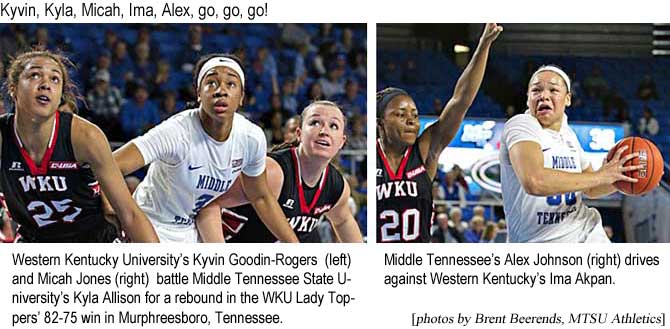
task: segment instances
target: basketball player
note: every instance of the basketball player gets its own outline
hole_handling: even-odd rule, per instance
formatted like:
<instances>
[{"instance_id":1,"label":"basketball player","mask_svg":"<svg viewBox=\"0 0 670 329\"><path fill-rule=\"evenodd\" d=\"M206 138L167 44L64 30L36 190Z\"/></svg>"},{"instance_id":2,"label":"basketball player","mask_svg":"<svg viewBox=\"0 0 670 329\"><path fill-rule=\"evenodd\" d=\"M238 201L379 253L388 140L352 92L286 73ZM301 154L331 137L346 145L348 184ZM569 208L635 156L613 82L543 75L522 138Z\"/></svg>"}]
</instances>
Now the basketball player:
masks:
<instances>
[{"instance_id":1,"label":"basketball player","mask_svg":"<svg viewBox=\"0 0 670 329\"><path fill-rule=\"evenodd\" d=\"M272 193L278 201L291 226L301 242L318 241L316 227L323 214L331 221L332 226L340 241L345 242L362 242L362 235L348 205L350 194L350 187L339 172L330 162L344 145L346 138L344 134L346 120L340 108L334 103L327 101L315 101L306 107L302 113L301 124L296 130L297 142L283 144L275 151L270 153L267 160L269 178L268 182ZM278 239L265 227L254 210L249 205L235 206L248 202L239 187L239 185L201 211L198 226L206 222L212 227L204 232L214 232L218 226L217 238L225 237L228 242L274 242ZM221 234L222 220L224 232Z\"/></svg>"},{"instance_id":2,"label":"basketball player","mask_svg":"<svg viewBox=\"0 0 670 329\"><path fill-rule=\"evenodd\" d=\"M470 62L457 82L453 95L443 110L437 122L427 128L421 135L417 136L419 128L418 112L414 101L405 91L395 88L387 88L377 93L377 118L379 138L377 142L377 242L429 242L432 213L432 182L437 172L438 158L457 132L468 108L473 102L482 81L488 57L490 46L502 31L502 27L495 24L487 24Z\"/></svg>"},{"instance_id":3,"label":"basketball player","mask_svg":"<svg viewBox=\"0 0 670 329\"><path fill-rule=\"evenodd\" d=\"M113 153L123 175L129 174L150 163L147 175L137 188L134 197L142 209L153 223L162 242L198 242L198 234L194 221L197 213L205 206L229 189L241 173L243 189L254 208L268 224L271 231L283 241L296 242L297 238L286 221L279 206L267 187L265 171L266 139L261 129L236 112L244 100L244 71L237 57L226 54L211 54L201 58L196 64L192 81L199 100L194 108L178 113L139 137L131 141ZM203 241L207 242L205 234Z\"/></svg>"},{"instance_id":4,"label":"basketball player","mask_svg":"<svg viewBox=\"0 0 670 329\"><path fill-rule=\"evenodd\" d=\"M20 224L16 242L112 242L118 238L117 228L104 219L100 194L101 189L107 196L118 217L123 228L133 242L158 242L157 237L150 223L131 197L113 160L109 143L98 127L74 114L58 111L59 106L67 104L76 109L76 88L70 80L67 68L73 66L66 57L47 51L30 51L19 56L10 63L6 85L17 113L0 116L0 131L2 179L1 183L12 218Z\"/></svg>"},{"instance_id":5,"label":"basketball player","mask_svg":"<svg viewBox=\"0 0 670 329\"><path fill-rule=\"evenodd\" d=\"M583 204L582 193L594 199L615 192L613 183L620 180L634 183L638 180L626 176L623 172L642 169L644 165L624 166L625 162L637 157L637 152L621 157L627 147L621 147L612 159L594 172L574 132L568 125L565 109L571 103L570 80L566 73L555 65L541 66L532 76L528 84L527 99L528 112L513 117L506 122L502 136L500 149L501 177L505 216L508 221L509 242L609 242L602 225L600 215L596 210Z\"/></svg>"}]
</instances>

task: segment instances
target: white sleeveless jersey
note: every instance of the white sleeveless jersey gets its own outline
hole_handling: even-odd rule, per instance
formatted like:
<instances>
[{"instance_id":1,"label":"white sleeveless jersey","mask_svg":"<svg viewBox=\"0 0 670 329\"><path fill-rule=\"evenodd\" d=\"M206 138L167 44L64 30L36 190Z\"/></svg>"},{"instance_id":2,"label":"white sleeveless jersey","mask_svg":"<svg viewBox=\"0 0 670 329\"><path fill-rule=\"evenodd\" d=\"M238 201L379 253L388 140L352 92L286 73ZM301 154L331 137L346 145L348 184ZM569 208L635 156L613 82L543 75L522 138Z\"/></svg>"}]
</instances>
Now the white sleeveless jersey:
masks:
<instances>
[{"instance_id":1,"label":"white sleeveless jersey","mask_svg":"<svg viewBox=\"0 0 670 329\"><path fill-rule=\"evenodd\" d=\"M505 215L508 225L508 242L606 242L607 238L602 239L604 232L602 228L600 215L595 209L587 207L582 201L582 191L546 197L532 196L525 191L514 171L509 156L509 149L515 144L522 141L531 141L539 144L544 155L544 167L567 172L580 173L590 165L574 132L567 124L567 115L565 115L559 132L549 129L543 129L537 119L529 113L516 115L506 122L501 139L500 153L501 181Z\"/></svg>"},{"instance_id":2,"label":"white sleeveless jersey","mask_svg":"<svg viewBox=\"0 0 670 329\"><path fill-rule=\"evenodd\" d=\"M155 127L142 136L130 141L136 145L147 164L151 163L146 177L139 185L133 196L139 206L153 223L162 242L196 242L198 236L194 220L198 211L229 189L241 172L248 176L257 176L263 173L265 168L266 139L261 129L238 113L234 115L232 129L228 139L223 142L218 142L207 135L198 117L198 109L191 109L175 115Z\"/></svg>"}]
</instances>

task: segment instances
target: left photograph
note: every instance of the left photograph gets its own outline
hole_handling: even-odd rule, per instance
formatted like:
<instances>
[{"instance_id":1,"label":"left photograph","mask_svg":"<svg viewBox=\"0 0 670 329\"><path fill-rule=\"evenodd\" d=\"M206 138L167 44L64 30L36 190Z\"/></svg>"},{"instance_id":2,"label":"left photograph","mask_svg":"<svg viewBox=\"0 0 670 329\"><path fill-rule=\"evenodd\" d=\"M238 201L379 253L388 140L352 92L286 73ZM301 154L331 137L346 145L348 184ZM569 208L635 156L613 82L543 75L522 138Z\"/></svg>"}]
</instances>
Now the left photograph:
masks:
<instances>
[{"instance_id":1,"label":"left photograph","mask_svg":"<svg viewBox=\"0 0 670 329\"><path fill-rule=\"evenodd\" d=\"M3 88L0 110L1 177L2 205L0 239L5 242L239 242L263 243L284 242L363 242L366 235L366 24L215 24L197 25L175 24L0 24L0 70Z\"/></svg>"}]
</instances>

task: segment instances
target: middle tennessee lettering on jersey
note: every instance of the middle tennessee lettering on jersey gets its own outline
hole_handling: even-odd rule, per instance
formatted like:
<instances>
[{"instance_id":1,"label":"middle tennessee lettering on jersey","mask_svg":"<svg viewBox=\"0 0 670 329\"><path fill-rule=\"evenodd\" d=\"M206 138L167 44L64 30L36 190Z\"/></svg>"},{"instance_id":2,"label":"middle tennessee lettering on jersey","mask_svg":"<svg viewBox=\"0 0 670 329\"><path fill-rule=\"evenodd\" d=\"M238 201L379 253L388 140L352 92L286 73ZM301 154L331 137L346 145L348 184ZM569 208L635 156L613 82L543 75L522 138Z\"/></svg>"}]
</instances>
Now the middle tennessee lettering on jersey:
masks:
<instances>
[{"instance_id":1,"label":"middle tennessee lettering on jersey","mask_svg":"<svg viewBox=\"0 0 670 329\"><path fill-rule=\"evenodd\" d=\"M540 144L544 160L544 167L566 172L579 173L591 166L573 130L567 125L567 115L565 115L559 132L542 128L536 118L527 113L515 116L506 123L501 140L500 154L502 187L505 215L508 221L509 240L513 242L558 242L579 241L584 238L582 235L586 227L593 226L599 216L596 211L589 208L582 202L582 191L550 196L532 196L525 191L514 171L509 156L509 148L518 142L529 141Z\"/></svg>"},{"instance_id":2,"label":"middle tennessee lettering on jersey","mask_svg":"<svg viewBox=\"0 0 670 329\"><path fill-rule=\"evenodd\" d=\"M213 177L205 175L199 175L197 184L195 189L205 189L210 190L214 192L226 192L230 187L233 181L234 180L223 180Z\"/></svg>"}]
</instances>

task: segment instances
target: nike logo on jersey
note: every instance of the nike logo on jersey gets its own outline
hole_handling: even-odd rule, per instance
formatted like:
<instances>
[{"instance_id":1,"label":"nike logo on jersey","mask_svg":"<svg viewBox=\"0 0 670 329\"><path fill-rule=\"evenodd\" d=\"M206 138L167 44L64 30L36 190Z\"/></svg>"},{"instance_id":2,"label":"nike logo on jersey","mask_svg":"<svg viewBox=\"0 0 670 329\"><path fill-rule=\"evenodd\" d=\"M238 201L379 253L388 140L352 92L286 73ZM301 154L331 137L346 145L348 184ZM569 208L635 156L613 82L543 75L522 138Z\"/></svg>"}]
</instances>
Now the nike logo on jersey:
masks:
<instances>
[{"instance_id":1,"label":"nike logo on jersey","mask_svg":"<svg viewBox=\"0 0 670 329\"><path fill-rule=\"evenodd\" d=\"M376 169L376 177L383 177L383 170L381 169Z\"/></svg>"},{"instance_id":2,"label":"nike logo on jersey","mask_svg":"<svg viewBox=\"0 0 670 329\"><path fill-rule=\"evenodd\" d=\"M202 165L200 166L195 166L189 165L188 168L189 171L191 171L199 169L203 167Z\"/></svg>"},{"instance_id":3,"label":"nike logo on jersey","mask_svg":"<svg viewBox=\"0 0 670 329\"><path fill-rule=\"evenodd\" d=\"M542 149L542 153L543 152L547 151L551 149L551 147L544 149Z\"/></svg>"}]
</instances>

